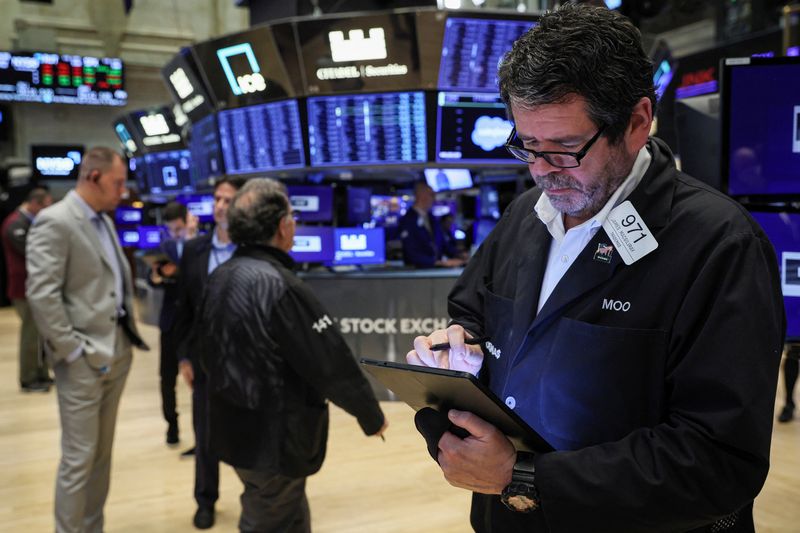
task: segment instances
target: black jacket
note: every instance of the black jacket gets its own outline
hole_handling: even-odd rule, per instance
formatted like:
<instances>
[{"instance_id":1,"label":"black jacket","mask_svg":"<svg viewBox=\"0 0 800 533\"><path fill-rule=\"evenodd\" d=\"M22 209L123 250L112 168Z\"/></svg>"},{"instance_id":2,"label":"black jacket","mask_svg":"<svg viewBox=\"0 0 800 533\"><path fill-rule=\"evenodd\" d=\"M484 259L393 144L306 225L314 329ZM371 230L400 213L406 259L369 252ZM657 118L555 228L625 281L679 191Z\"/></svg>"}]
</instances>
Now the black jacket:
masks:
<instances>
[{"instance_id":1,"label":"black jacket","mask_svg":"<svg viewBox=\"0 0 800 533\"><path fill-rule=\"evenodd\" d=\"M179 271L173 334L178 341L178 358L191 360L197 369L197 337L195 333L196 319L199 315L199 310L202 296L208 277L208 265L212 244L213 232L195 238L185 242L179 265ZM195 379L203 379L202 373L196 372Z\"/></svg>"},{"instance_id":2,"label":"black jacket","mask_svg":"<svg viewBox=\"0 0 800 533\"><path fill-rule=\"evenodd\" d=\"M448 300L451 318L478 336L490 336L481 376L497 394L558 450L536 457L536 482L542 501L542 512L522 515L505 510L496 497L474 496L473 525L478 531L651 532L707 531L719 519L738 512L735 528L715 531L752 531L751 504L767 476L775 390L785 325L777 260L769 240L743 207L724 195L677 171L668 148L655 138L647 145L654 159L641 182L628 198L658 242L658 249L628 267L615 249L609 263L600 252L612 242L601 228L571 266L537 315L537 303L552 237L533 209L542 191L534 188L515 200L459 278Z\"/></svg>"},{"instance_id":3,"label":"black jacket","mask_svg":"<svg viewBox=\"0 0 800 533\"><path fill-rule=\"evenodd\" d=\"M221 459L233 466L300 477L316 472L324 460L328 423L327 398L357 418L364 434L373 435L381 428L384 418L370 386L334 323L307 286L292 273L293 260L277 248L251 246L238 248L233 258L215 270L209 278L200 313L199 329L202 339L202 362L209 384L211 446Z\"/></svg>"}]
</instances>

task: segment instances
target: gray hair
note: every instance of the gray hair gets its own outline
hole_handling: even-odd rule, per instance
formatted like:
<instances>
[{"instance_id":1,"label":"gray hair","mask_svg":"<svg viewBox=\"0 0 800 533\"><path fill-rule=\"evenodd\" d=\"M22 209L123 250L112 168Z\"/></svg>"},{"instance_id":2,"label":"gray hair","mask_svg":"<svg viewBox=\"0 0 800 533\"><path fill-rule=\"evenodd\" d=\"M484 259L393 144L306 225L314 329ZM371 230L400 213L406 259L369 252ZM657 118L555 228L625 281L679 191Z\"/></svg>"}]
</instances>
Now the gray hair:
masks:
<instances>
[{"instance_id":1,"label":"gray hair","mask_svg":"<svg viewBox=\"0 0 800 533\"><path fill-rule=\"evenodd\" d=\"M599 127L606 126L604 134L613 145L619 141L628 125L634 107L642 97L650 98L655 113L656 100L653 82L653 64L643 48L640 31L625 17L615 11L583 4L566 4L557 10L544 14L532 29L516 41L512 49L504 58L499 69L499 84L501 96L510 112L511 105L527 108L550 104L567 102L575 95L582 96L587 102L589 118Z\"/></svg>"},{"instance_id":2,"label":"gray hair","mask_svg":"<svg viewBox=\"0 0 800 533\"><path fill-rule=\"evenodd\" d=\"M228 230L231 240L238 245L266 244L275 236L280 222L290 211L290 206L286 190L283 184L270 178L255 178L247 181L242 188L238 190L227 212Z\"/></svg>"}]
</instances>

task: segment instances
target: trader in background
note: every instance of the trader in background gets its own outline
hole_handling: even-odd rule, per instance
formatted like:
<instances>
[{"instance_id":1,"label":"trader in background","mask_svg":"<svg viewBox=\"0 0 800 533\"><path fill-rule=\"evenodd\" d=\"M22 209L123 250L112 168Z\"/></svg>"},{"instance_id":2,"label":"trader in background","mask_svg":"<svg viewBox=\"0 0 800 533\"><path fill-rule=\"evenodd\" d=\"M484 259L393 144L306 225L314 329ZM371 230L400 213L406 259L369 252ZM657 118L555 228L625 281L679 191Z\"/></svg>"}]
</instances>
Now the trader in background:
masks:
<instances>
[{"instance_id":1,"label":"trader in background","mask_svg":"<svg viewBox=\"0 0 800 533\"><path fill-rule=\"evenodd\" d=\"M185 380L192 388L193 427L195 434L195 475L194 496L198 506L193 519L194 526L200 529L210 529L215 521L215 503L219 496L219 459L210 451L208 443L208 410L207 379L199 365L200 336L197 325L201 300L209 275L232 256L237 247L228 236L227 210L235 194L245 183L245 179L240 177L227 177L216 181L214 191L214 231L191 240L185 243L179 266L178 294L174 328L175 338L179 340L178 348L179 370Z\"/></svg>"},{"instance_id":2,"label":"trader in background","mask_svg":"<svg viewBox=\"0 0 800 533\"><path fill-rule=\"evenodd\" d=\"M295 223L285 188L273 179L251 179L236 196L228 212L230 238L238 246L233 258L211 274L201 310L199 331L202 341L202 362L208 376L211 446L221 459L233 466L244 485L240 530L246 532L311 532L311 519L305 489L306 477L320 470L325 454L328 425L328 398L356 418L366 435L381 435L388 425L371 388L338 330L309 287L293 274L294 263L288 254L293 244Z\"/></svg>"},{"instance_id":3,"label":"trader in background","mask_svg":"<svg viewBox=\"0 0 800 533\"><path fill-rule=\"evenodd\" d=\"M652 64L632 23L616 11L571 3L546 14L516 43L499 68L499 89L515 125L506 148L527 164L536 186L517 197L456 281L448 299L451 326L416 339L408 362L473 372L556 450L548 453L520 454L497 428L469 412L450 410L447 420L471 434L465 438L423 427L448 482L473 491L471 522L477 532L753 532L753 501L767 478L778 369L786 324L776 253L762 229L739 203L677 170L667 145L649 136L655 105ZM465 337L489 338L479 346L465 344ZM449 350L431 351L432 344L449 341Z\"/></svg>"},{"instance_id":4,"label":"trader in background","mask_svg":"<svg viewBox=\"0 0 800 533\"><path fill-rule=\"evenodd\" d=\"M132 346L148 349L138 334L133 316L133 288L130 268L121 248L112 221L106 213L114 210L125 192L127 165L118 153L108 148L99 147L88 150L81 164L77 185L64 199L38 213L28 237L26 260L28 273L27 298L54 371L62 430L61 444L62 454L56 481L55 504L56 532L61 533L101 533L104 529L104 506L109 489L112 446L119 403L132 361Z\"/></svg>"},{"instance_id":5,"label":"trader in background","mask_svg":"<svg viewBox=\"0 0 800 533\"><path fill-rule=\"evenodd\" d=\"M179 443L179 431L175 389L178 372L177 344L179 340L175 335L174 325L178 293L178 266L186 241L197 236L197 217L189 213L186 206L177 202L169 202L162 211L162 221L167 227L169 238L162 241L160 248L164 256L152 268L149 275L150 285L163 288L162 305L159 318L160 338L160 363L159 368L163 416L168 425L165 442L170 445Z\"/></svg>"},{"instance_id":6,"label":"trader in background","mask_svg":"<svg viewBox=\"0 0 800 533\"><path fill-rule=\"evenodd\" d=\"M415 200L412 206L399 221L399 226L402 243L403 256L405 264L421 268L444 267L456 267L464 264L464 260L456 256L458 252L452 251L454 255L446 258L446 242L438 220L431 212L435 199L435 194L432 188L424 181L420 181L415 184L414 191Z\"/></svg>"},{"instance_id":7,"label":"trader in background","mask_svg":"<svg viewBox=\"0 0 800 533\"><path fill-rule=\"evenodd\" d=\"M53 382L49 374L49 367L41 349L38 332L25 295L25 286L27 274L25 262L25 251L28 232L37 214L43 209L52 204L52 197L47 187L35 186L28 194L25 201L4 220L1 229L7 269L7 293L21 321L19 344L19 380L22 392L47 392Z\"/></svg>"}]
</instances>

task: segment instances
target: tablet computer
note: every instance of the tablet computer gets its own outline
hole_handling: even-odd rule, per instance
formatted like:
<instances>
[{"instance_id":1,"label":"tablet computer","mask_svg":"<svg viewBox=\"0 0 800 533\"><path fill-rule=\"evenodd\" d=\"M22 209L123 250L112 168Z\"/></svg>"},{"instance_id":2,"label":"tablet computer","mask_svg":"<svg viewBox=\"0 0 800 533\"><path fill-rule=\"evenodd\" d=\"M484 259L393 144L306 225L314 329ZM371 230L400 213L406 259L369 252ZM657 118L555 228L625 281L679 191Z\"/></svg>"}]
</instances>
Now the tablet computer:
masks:
<instances>
[{"instance_id":1,"label":"tablet computer","mask_svg":"<svg viewBox=\"0 0 800 533\"><path fill-rule=\"evenodd\" d=\"M470 373L408 364L362 358L361 362L365 369L396 395L400 399L417 411L428 406L442 412L454 409L471 412L495 426L506 435L518 451L542 453L554 450L552 446L521 418L504 404L489 388Z\"/></svg>"}]
</instances>

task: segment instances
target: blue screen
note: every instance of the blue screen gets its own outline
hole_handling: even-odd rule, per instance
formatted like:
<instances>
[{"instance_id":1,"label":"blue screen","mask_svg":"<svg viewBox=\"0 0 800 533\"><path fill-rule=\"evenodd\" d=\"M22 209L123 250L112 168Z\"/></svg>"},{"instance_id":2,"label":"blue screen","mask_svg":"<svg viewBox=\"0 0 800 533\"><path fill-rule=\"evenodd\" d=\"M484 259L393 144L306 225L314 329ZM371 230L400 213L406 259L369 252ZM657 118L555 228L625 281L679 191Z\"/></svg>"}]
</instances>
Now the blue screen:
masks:
<instances>
[{"instance_id":1,"label":"blue screen","mask_svg":"<svg viewBox=\"0 0 800 533\"><path fill-rule=\"evenodd\" d=\"M191 154L192 170L192 181L195 185L204 183L210 178L218 176L224 173L223 163L216 120L215 115L210 115L192 124L191 131L191 140L189 146Z\"/></svg>"},{"instance_id":2,"label":"blue screen","mask_svg":"<svg viewBox=\"0 0 800 533\"><path fill-rule=\"evenodd\" d=\"M792 64L757 65L743 65L731 68L725 91L729 94L728 141L728 153L722 156L728 158L728 192L732 195L765 194L800 194L800 97L797 92L800 87L800 62Z\"/></svg>"},{"instance_id":3,"label":"blue screen","mask_svg":"<svg viewBox=\"0 0 800 533\"><path fill-rule=\"evenodd\" d=\"M473 184L471 173L468 169L425 169L424 173L427 183L435 192L471 188Z\"/></svg>"},{"instance_id":4,"label":"blue screen","mask_svg":"<svg viewBox=\"0 0 800 533\"><path fill-rule=\"evenodd\" d=\"M371 221L371 189L362 187L347 187L347 222L350 224L361 224Z\"/></svg>"},{"instance_id":5,"label":"blue screen","mask_svg":"<svg viewBox=\"0 0 800 533\"><path fill-rule=\"evenodd\" d=\"M292 185L288 187L289 199L297 220L301 222L330 222L333 218L333 189L329 186L308 186Z\"/></svg>"},{"instance_id":6,"label":"blue screen","mask_svg":"<svg viewBox=\"0 0 800 533\"><path fill-rule=\"evenodd\" d=\"M376 225L384 227L396 227L400 219L413 204L413 197L409 195L396 196L384 195L372 195L370 201L372 209L372 220Z\"/></svg>"},{"instance_id":7,"label":"blue screen","mask_svg":"<svg viewBox=\"0 0 800 533\"><path fill-rule=\"evenodd\" d=\"M332 262L334 259L334 241L333 228L329 227L315 226L297 226L294 241L294 245L289 254L296 262L321 262L319 263Z\"/></svg>"},{"instance_id":8,"label":"blue screen","mask_svg":"<svg viewBox=\"0 0 800 533\"><path fill-rule=\"evenodd\" d=\"M119 239L121 246L126 247L138 247L140 242L140 234L138 229L118 229L117 231Z\"/></svg>"},{"instance_id":9,"label":"blue screen","mask_svg":"<svg viewBox=\"0 0 800 533\"><path fill-rule=\"evenodd\" d=\"M200 223L206 223L213 222L214 198L211 194L202 195L198 194L194 194L190 195L178 195L174 200L187 206L188 211L198 217Z\"/></svg>"},{"instance_id":10,"label":"blue screen","mask_svg":"<svg viewBox=\"0 0 800 533\"><path fill-rule=\"evenodd\" d=\"M383 228L334 228L334 265L382 264L385 262L385 237Z\"/></svg>"},{"instance_id":11,"label":"blue screen","mask_svg":"<svg viewBox=\"0 0 800 533\"><path fill-rule=\"evenodd\" d=\"M534 21L497 20L485 19L448 18L446 21L439 75L439 88L444 89L477 90L497 91L497 70L502 57L511 50L513 43L534 25Z\"/></svg>"},{"instance_id":12,"label":"blue screen","mask_svg":"<svg viewBox=\"0 0 800 533\"><path fill-rule=\"evenodd\" d=\"M142 222L143 214L142 209L128 206L119 206L115 211L115 223L119 225L135 225Z\"/></svg>"},{"instance_id":13,"label":"blue screen","mask_svg":"<svg viewBox=\"0 0 800 533\"><path fill-rule=\"evenodd\" d=\"M172 151L158 152L146 154L140 159L145 170L151 193L158 194L172 192L179 192L192 191L191 178L191 156L189 150L174 150Z\"/></svg>"},{"instance_id":14,"label":"blue screen","mask_svg":"<svg viewBox=\"0 0 800 533\"><path fill-rule=\"evenodd\" d=\"M139 226L139 248L146 249L158 248L160 245L162 237L165 233L165 230L160 226Z\"/></svg>"},{"instance_id":15,"label":"blue screen","mask_svg":"<svg viewBox=\"0 0 800 533\"><path fill-rule=\"evenodd\" d=\"M226 171L230 174L243 174L301 167L305 166L299 112L296 100L277 102L221 111L218 115L220 142Z\"/></svg>"},{"instance_id":16,"label":"blue screen","mask_svg":"<svg viewBox=\"0 0 800 533\"><path fill-rule=\"evenodd\" d=\"M439 92L437 103L437 123L436 160L442 162L517 163L516 159L505 149L504 145L513 128L512 122L507 118L506 109L498 94L450 92Z\"/></svg>"},{"instance_id":17,"label":"blue screen","mask_svg":"<svg viewBox=\"0 0 800 533\"><path fill-rule=\"evenodd\" d=\"M800 214L753 212L753 216L767 234L775 249L778 260L787 321L787 339L792 340L800 339Z\"/></svg>"},{"instance_id":18,"label":"blue screen","mask_svg":"<svg viewBox=\"0 0 800 533\"><path fill-rule=\"evenodd\" d=\"M401 92L342 96L308 97L309 143L311 166L333 166L338 165L423 162L427 160L427 149L425 99L423 92Z\"/></svg>"}]
</instances>

